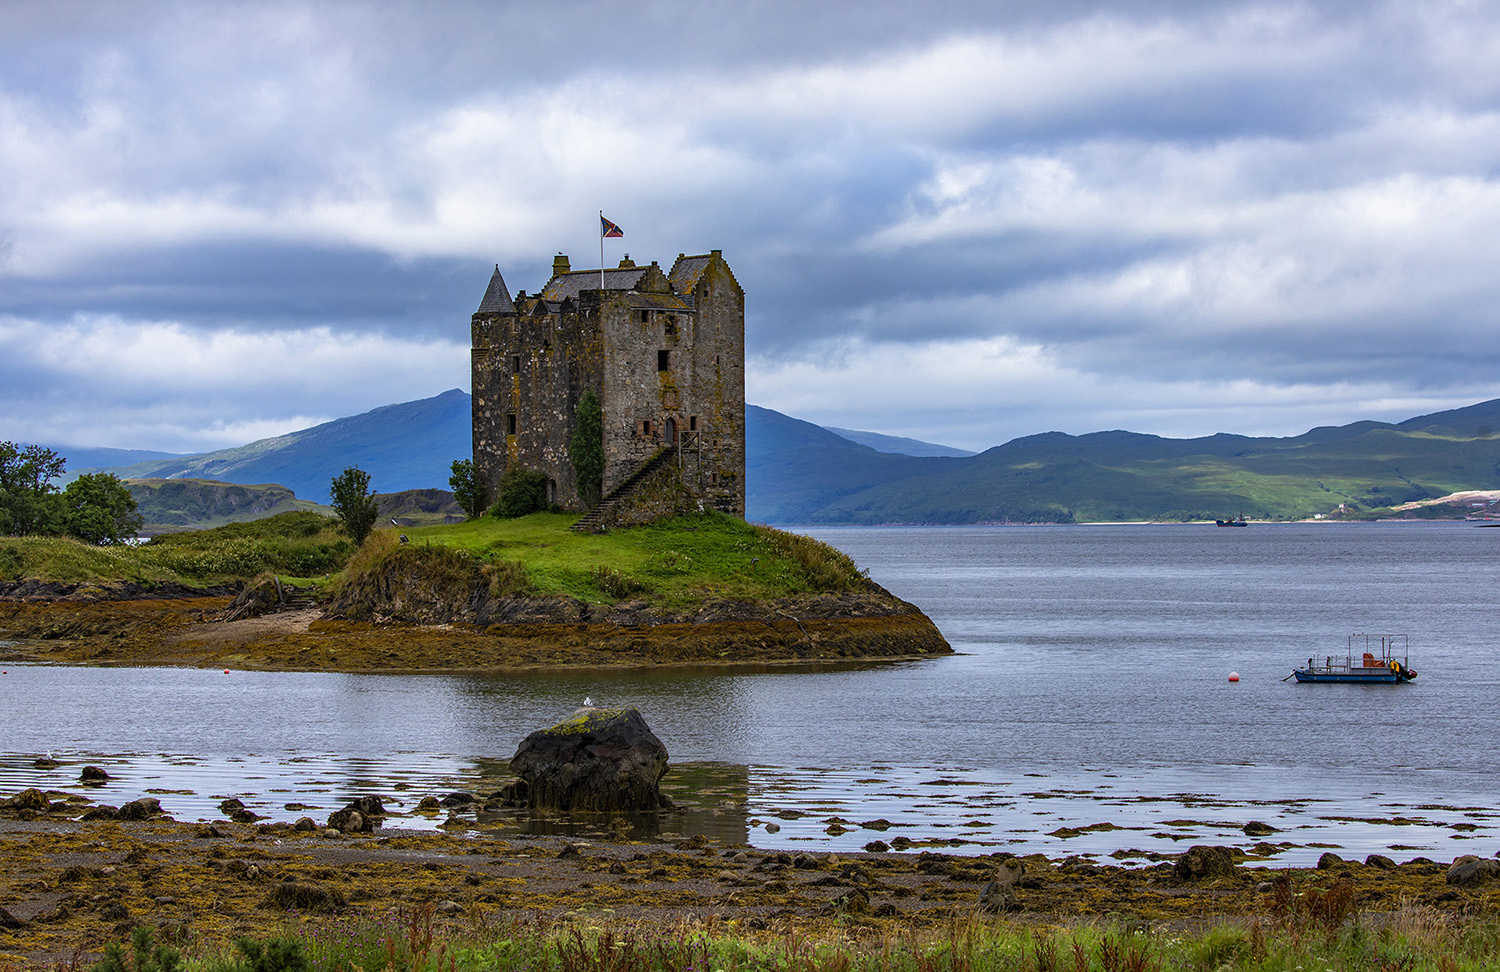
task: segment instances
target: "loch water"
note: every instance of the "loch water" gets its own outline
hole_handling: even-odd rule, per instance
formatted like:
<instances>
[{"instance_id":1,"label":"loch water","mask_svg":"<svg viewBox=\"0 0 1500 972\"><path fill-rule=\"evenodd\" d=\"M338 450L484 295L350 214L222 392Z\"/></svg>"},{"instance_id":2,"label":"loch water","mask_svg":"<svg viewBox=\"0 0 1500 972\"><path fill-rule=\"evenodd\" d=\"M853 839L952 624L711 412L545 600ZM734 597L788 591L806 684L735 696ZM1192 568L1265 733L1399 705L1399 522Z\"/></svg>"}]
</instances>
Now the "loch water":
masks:
<instances>
[{"instance_id":1,"label":"loch water","mask_svg":"<svg viewBox=\"0 0 1500 972\"><path fill-rule=\"evenodd\" d=\"M94 761L115 777L94 799L115 804L152 792L177 819L215 819L220 799L235 795L272 820L324 815L355 794L378 792L399 812L427 793L492 788L519 740L591 698L602 705L636 704L673 754L667 789L690 811L665 820L662 836L696 832L759 846L849 850L895 837L961 854L1003 850L1097 857L1129 850L1171 852L1191 843L1276 844L1276 862L1310 864L1324 851L1441 859L1500 850L1500 654L1493 645L1492 580L1500 530L1453 523L1063 526L1025 527L822 528L807 531L849 553L876 581L925 610L958 653L925 661L828 666L527 673L489 676L358 675L7 665L0 681L0 794L33 784L76 791L78 765ZM1406 633L1418 679L1409 685L1302 685L1283 679L1310 656L1343 655L1350 632ZM467 816L472 827L536 827L522 820ZM1256 819L1277 829L1271 838L1246 837L1242 825ZM387 826L434 826L444 818L396 816ZM34 769L35 756L50 752L66 764L55 771Z\"/></svg>"}]
</instances>

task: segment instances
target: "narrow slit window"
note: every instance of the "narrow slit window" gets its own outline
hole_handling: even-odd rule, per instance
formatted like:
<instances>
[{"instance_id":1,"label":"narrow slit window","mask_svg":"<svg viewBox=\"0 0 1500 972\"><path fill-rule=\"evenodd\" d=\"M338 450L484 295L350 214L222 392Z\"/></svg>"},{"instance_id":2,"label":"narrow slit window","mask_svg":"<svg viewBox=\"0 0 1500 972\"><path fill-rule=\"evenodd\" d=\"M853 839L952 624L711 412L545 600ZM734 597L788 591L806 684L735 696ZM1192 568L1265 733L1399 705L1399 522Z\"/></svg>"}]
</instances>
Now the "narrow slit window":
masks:
<instances>
[{"instance_id":1,"label":"narrow slit window","mask_svg":"<svg viewBox=\"0 0 1500 972\"><path fill-rule=\"evenodd\" d=\"M639 321L642 323L649 323L650 319L650 312L647 310L641 310L639 313Z\"/></svg>"},{"instance_id":2,"label":"narrow slit window","mask_svg":"<svg viewBox=\"0 0 1500 972\"><path fill-rule=\"evenodd\" d=\"M670 350L659 350L657 358L657 371L664 372L669 370Z\"/></svg>"},{"instance_id":3,"label":"narrow slit window","mask_svg":"<svg viewBox=\"0 0 1500 972\"><path fill-rule=\"evenodd\" d=\"M648 437L651 433L651 424L650 420L643 420L641 423L641 434Z\"/></svg>"},{"instance_id":4,"label":"narrow slit window","mask_svg":"<svg viewBox=\"0 0 1500 972\"><path fill-rule=\"evenodd\" d=\"M507 435L517 435L517 417L515 413L509 413L507 416Z\"/></svg>"},{"instance_id":5,"label":"narrow slit window","mask_svg":"<svg viewBox=\"0 0 1500 972\"><path fill-rule=\"evenodd\" d=\"M697 416L689 416L689 431L697 431Z\"/></svg>"},{"instance_id":6,"label":"narrow slit window","mask_svg":"<svg viewBox=\"0 0 1500 972\"><path fill-rule=\"evenodd\" d=\"M513 374L519 374L521 370L521 357L518 355L512 355L511 362Z\"/></svg>"}]
</instances>

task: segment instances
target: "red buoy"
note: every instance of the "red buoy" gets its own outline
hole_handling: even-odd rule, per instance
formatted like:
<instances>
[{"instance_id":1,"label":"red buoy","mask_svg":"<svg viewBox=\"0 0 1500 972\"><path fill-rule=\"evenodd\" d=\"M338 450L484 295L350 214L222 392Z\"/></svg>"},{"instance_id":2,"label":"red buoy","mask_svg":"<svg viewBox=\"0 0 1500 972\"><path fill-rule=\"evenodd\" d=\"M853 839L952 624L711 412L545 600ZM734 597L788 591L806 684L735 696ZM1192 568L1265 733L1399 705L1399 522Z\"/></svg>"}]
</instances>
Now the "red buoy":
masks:
<instances>
[{"instance_id":1,"label":"red buoy","mask_svg":"<svg viewBox=\"0 0 1500 972\"><path fill-rule=\"evenodd\" d=\"M1228 677L1228 681L1233 682L1237 682L1241 679L1237 672L1231 672Z\"/></svg>"}]
</instances>

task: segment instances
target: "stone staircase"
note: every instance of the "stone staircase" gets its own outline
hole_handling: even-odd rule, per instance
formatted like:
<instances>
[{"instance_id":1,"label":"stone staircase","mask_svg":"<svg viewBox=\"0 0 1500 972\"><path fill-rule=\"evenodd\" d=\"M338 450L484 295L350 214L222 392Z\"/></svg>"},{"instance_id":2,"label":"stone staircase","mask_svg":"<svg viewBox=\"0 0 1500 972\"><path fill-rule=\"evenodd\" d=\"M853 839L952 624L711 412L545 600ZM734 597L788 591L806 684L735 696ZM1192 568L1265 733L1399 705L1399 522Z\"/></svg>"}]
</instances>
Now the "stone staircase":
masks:
<instances>
[{"instance_id":1,"label":"stone staircase","mask_svg":"<svg viewBox=\"0 0 1500 972\"><path fill-rule=\"evenodd\" d=\"M626 499L652 474L675 459L678 449L674 446L669 446L660 451L640 467L629 477L569 528L575 532L593 534L603 532L602 524L614 507Z\"/></svg>"},{"instance_id":2,"label":"stone staircase","mask_svg":"<svg viewBox=\"0 0 1500 972\"><path fill-rule=\"evenodd\" d=\"M280 584L282 597L277 610L281 611L310 609L316 606L315 598L317 589L315 585L300 587L288 584Z\"/></svg>"}]
</instances>

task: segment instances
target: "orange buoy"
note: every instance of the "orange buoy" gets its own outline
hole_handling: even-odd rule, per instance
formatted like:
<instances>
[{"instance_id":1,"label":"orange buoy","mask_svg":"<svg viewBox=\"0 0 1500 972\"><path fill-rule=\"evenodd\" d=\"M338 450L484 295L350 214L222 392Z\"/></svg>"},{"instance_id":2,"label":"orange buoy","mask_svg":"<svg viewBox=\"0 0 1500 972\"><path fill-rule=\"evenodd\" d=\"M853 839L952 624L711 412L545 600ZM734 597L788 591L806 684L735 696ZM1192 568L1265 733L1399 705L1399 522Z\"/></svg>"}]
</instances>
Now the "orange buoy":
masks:
<instances>
[{"instance_id":1,"label":"orange buoy","mask_svg":"<svg viewBox=\"0 0 1500 972\"><path fill-rule=\"evenodd\" d=\"M1237 682L1241 679L1237 672L1231 672L1228 677L1228 681L1233 682Z\"/></svg>"}]
</instances>

